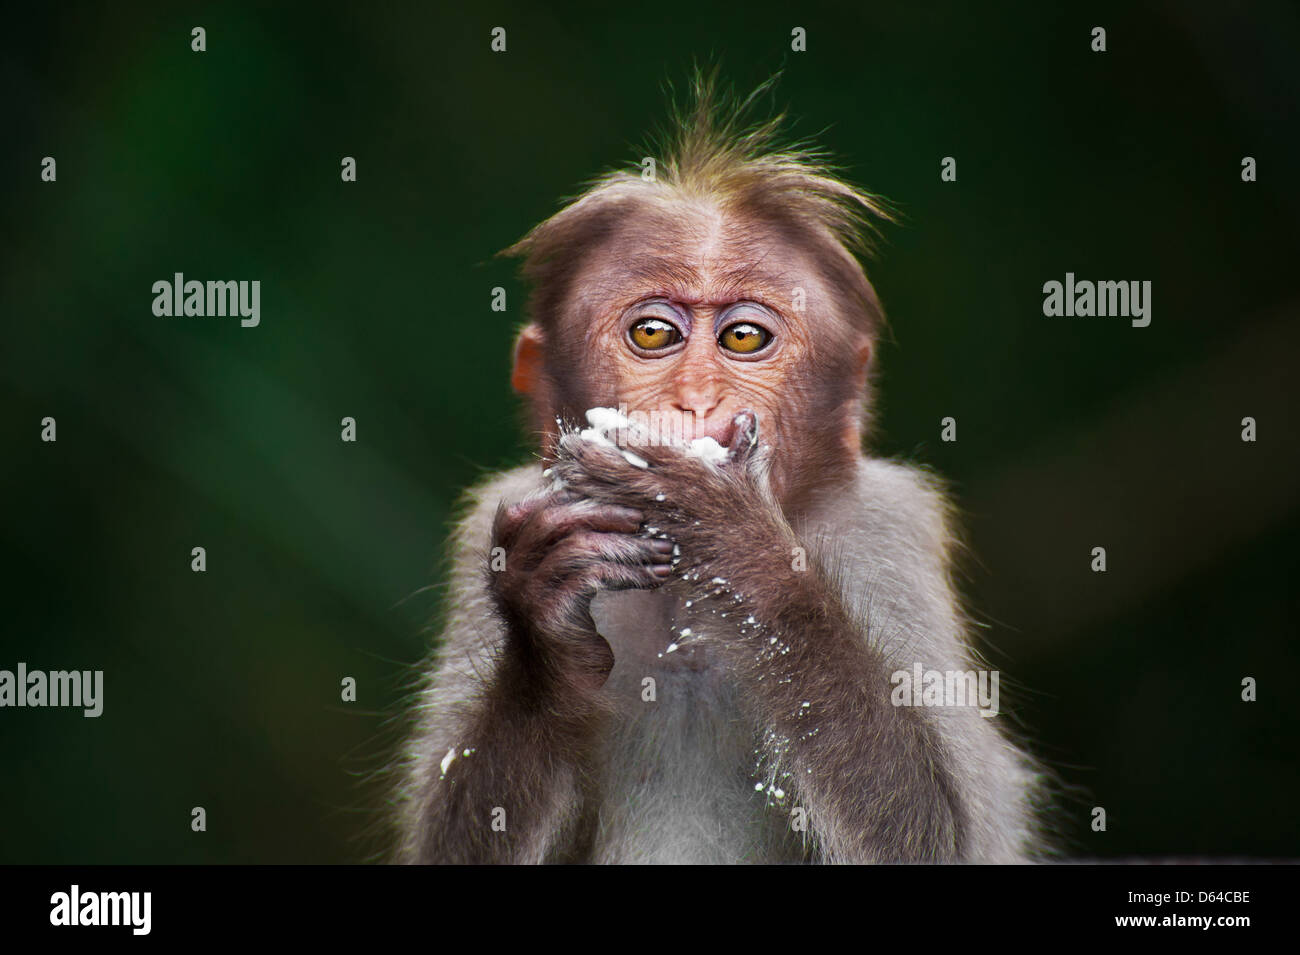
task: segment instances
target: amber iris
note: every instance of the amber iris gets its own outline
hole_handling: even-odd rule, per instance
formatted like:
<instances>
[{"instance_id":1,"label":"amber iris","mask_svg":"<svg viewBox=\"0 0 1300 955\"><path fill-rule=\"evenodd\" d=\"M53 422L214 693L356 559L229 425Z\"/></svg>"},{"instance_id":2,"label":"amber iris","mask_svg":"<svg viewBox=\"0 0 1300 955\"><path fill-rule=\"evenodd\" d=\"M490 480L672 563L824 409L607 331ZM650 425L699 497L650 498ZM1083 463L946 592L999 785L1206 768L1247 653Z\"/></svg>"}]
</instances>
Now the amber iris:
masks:
<instances>
[{"instance_id":1,"label":"amber iris","mask_svg":"<svg viewBox=\"0 0 1300 955\"><path fill-rule=\"evenodd\" d=\"M743 354L753 353L764 347L770 339L770 334L758 326L748 323L738 323L725 328L719 339L719 344L728 351Z\"/></svg>"},{"instance_id":2,"label":"amber iris","mask_svg":"<svg viewBox=\"0 0 1300 955\"><path fill-rule=\"evenodd\" d=\"M655 350L664 348L674 344L681 339L680 334L672 324L663 320L654 318L645 318L636 322L630 330L630 336L634 344L645 350Z\"/></svg>"}]
</instances>

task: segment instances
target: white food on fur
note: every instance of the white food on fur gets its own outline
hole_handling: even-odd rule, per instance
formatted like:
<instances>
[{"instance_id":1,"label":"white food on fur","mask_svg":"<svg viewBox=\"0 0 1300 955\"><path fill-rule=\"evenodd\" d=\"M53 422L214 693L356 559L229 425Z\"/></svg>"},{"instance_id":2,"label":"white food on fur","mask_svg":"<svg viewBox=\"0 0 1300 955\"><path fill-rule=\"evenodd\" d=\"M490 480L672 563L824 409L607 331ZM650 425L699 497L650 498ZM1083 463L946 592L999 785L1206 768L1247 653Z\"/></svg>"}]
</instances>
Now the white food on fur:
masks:
<instances>
[{"instance_id":1,"label":"white food on fur","mask_svg":"<svg viewBox=\"0 0 1300 955\"><path fill-rule=\"evenodd\" d=\"M628 450L620 448L609 437L610 432L636 430L636 426L624 415L612 408L598 407L586 410L585 414L589 427L579 433L583 440L617 449L629 463L644 470L649 465L644 459ZM708 436L695 439L681 447L687 455L715 465L727 460L729 451L713 438Z\"/></svg>"},{"instance_id":2,"label":"white food on fur","mask_svg":"<svg viewBox=\"0 0 1300 955\"><path fill-rule=\"evenodd\" d=\"M444 777L452 762L456 759L457 754L455 749L453 746L446 754L440 762L440 767L441 773Z\"/></svg>"},{"instance_id":3,"label":"white food on fur","mask_svg":"<svg viewBox=\"0 0 1300 955\"><path fill-rule=\"evenodd\" d=\"M721 446L714 438L708 436L694 439L686 449L686 453L690 456L701 459L711 464L718 464L724 462L728 454L727 449Z\"/></svg>"}]
</instances>

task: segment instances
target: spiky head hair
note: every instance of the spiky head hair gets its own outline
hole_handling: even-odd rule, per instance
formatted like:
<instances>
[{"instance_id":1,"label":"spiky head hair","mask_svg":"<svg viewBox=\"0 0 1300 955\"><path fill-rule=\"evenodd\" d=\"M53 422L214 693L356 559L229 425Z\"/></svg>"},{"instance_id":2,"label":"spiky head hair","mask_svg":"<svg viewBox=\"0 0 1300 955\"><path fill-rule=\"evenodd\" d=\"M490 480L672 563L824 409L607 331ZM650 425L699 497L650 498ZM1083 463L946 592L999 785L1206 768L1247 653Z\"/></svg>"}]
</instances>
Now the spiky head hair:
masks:
<instances>
[{"instance_id":1,"label":"spiky head hair","mask_svg":"<svg viewBox=\"0 0 1300 955\"><path fill-rule=\"evenodd\" d=\"M846 181L821 149L807 142L784 142L785 113L753 122L757 105L779 77L775 75L743 99L720 87L717 68L707 72L695 69L686 105L673 104L669 126L646 153L658 157L654 179L643 178L642 169L610 171L587 183L586 189L501 254L522 259L522 276L532 285L531 318L546 331L556 328L569 288L586 252L611 233L639 206L662 209L680 201L710 203L723 213L767 226L810 249L835 300L835 310L846 324L875 338L883 325L883 312L862 267L871 254L878 221L894 219L888 203Z\"/></svg>"}]
</instances>

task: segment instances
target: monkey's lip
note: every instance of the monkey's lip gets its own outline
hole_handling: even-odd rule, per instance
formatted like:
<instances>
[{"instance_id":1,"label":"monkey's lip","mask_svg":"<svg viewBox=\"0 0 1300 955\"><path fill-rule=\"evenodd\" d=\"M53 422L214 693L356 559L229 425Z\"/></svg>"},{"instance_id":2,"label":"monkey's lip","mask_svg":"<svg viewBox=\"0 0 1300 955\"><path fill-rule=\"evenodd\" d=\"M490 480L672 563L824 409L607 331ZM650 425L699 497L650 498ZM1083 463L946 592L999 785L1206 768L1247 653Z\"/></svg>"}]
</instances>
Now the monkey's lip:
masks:
<instances>
[{"instance_id":1,"label":"monkey's lip","mask_svg":"<svg viewBox=\"0 0 1300 955\"><path fill-rule=\"evenodd\" d=\"M753 415L748 409L740 409L731 413L711 427L697 428L692 429L693 433L683 434L683 443L690 445L693 440L704 438L711 438L724 448L729 448L735 438L738 425L737 418L742 414L747 413Z\"/></svg>"},{"instance_id":2,"label":"monkey's lip","mask_svg":"<svg viewBox=\"0 0 1300 955\"><path fill-rule=\"evenodd\" d=\"M622 412L614 410L614 406L598 406L587 410L586 415L590 427L586 430L610 437L617 431L620 441L625 434L634 448L641 441L678 445L687 448L706 439L724 449L728 449L737 436L740 416L747 414L757 417L753 412L746 408L722 415L714 415L706 425L697 420L682 421L681 417L665 412L645 412L649 416L657 414L674 423L674 427L659 426L661 431L652 424L648 432L643 424L633 424Z\"/></svg>"},{"instance_id":3,"label":"monkey's lip","mask_svg":"<svg viewBox=\"0 0 1300 955\"><path fill-rule=\"evenodd\" d=\"M682 434L682 443L688 445L693 441L705 438L711 438L724 448L728 448L735 434L736 428L734 417L716 427L708 428L692 429L691 433Z\"/></svg>"}]
</instances>

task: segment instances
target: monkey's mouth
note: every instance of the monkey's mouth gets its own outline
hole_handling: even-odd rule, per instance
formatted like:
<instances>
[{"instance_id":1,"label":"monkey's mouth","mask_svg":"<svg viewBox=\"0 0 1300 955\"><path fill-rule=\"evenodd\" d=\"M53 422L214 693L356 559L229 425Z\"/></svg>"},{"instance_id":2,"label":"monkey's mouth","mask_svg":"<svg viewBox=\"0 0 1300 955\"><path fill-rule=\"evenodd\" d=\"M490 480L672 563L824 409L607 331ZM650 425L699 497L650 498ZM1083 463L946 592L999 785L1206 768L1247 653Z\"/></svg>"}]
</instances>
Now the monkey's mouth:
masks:
<instances>
[{"instance_id":1,"label":"monkey's mouth","mask_svg":"<svg viewBox=\"0 0 1300 955\"><path fill-rule=\"evenodd\" d=\"M738 428L734 415L732 418L713 427L693 429L691 433L684 435L682 443L688 445L700 439L710 439L723 448L729 448Z\"/></svg>"},{"instance_id":2,"label":"monkey's mouth","mask_svg":"<svg viewBox=\"0 0 1300 955\"><path fill-rule=\"evenodd\" d=\"M587 440L616 447L626 456L638 446L655 445L679 447L689 455L713 464L722 464L735 449L732 445L747 435L746 450L757 440L757 415L751 411L744 410L712 428L683 427L688 419L669 415L666 422L659 414L625 413L614 408L596 407L587 410L585 414L589 427L581 431L581 436Z\"/></svg>"}]
</instances>

